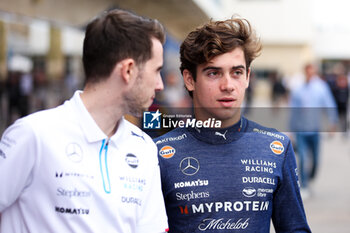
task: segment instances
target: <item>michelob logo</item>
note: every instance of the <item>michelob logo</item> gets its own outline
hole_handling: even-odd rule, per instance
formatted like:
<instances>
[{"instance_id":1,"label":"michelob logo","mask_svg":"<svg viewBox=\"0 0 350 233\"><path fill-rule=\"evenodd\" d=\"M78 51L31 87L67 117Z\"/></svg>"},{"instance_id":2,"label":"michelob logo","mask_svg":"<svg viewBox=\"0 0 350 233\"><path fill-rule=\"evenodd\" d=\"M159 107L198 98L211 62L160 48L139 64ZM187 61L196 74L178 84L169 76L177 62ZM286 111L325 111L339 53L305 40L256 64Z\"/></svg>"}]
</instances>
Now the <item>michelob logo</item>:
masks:
<instances>
[{"instance_id":1,"label":"michelob logo","mask_svg":"<svg viewBox=\"0 0 350 233\"><path fill-rule=\"evenodd\" d=\"M283 144L279 141L273 141L270 145L270 147L273 153L277 154L278 155L282 154L284 150L284 148Z\"/></svg>"},{"instance_id":2,"label":"michelob logo","mask_svg":"<svg viewBox=\"0 0 350 233\"><path fill-rule=\"evenodd\" d=\"M162 157L167 159L173 157L176 151L173 147L169 146L165 146L161 148L159 152L159 155L162 156Z\"/></svg>"}]
</instances>

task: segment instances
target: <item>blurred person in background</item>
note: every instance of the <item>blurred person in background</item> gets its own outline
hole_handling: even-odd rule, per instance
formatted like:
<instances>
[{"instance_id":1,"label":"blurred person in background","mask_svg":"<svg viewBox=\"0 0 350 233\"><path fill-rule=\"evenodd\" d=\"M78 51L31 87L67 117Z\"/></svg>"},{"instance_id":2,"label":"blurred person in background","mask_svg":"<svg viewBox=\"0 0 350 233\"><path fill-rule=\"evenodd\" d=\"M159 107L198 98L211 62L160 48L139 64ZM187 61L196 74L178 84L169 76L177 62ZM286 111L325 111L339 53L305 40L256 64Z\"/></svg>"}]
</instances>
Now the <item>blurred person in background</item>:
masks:
<instances>
[{"instance_id":1,"label":"blurred person in background","mask_svg":"<svg viewBox=\"0 0 350 233\"><path fill-rule=\"evenodd\" d=\"M18 71L9 71L8 76L6 82L6 86L7 102L8 100L7 107L7 126L8 126L13 123L14 119L18 118L20 114L20 95L21 97L20 83L21 73Z\"/></svg>"},{"instance_id":2,"label":"blurred person in background","mask_svg":"<svg viewBox=\"0 0 350 233\"><path fill-rule=\"evenodd\" d=\"M166 232L167 220L161 190L160 174L156 147L152 140L141 130L124 119L123 114L139 115L152 104L156 91L164 89L160 74L163 63L163 46L165 36L163 27L158 21L144 18L122 10L112 10L101 15L88 24L83 45L83 62L86 78L84 90L75 92L72 98L59 107L32 114L18 120L5 131L0 142L0 208L1 218L0 233L49 232L120 232L147 233Z\"/></svg>"},{"instance_id":3,"label":"blurred person in background","mask_svg":"<svg viewBox=\"0 0 350 233\"><path fill-rule=\"evenodd\" d=\"M340 131L347 131L347 116L349 100L349 88L348 79L346 75L344 74L340 74L336 76L335 83L333 90L333 94L336 102L339 116L339 123Z\"/></svg>"},{"instance_id":4,"label":"blurred person in background","mask_svg":"<svg viewBox=\"0 0 350 233\"><path fill-rule=\"evenodd\" d=\"M290 122L291 131L295 133L296 146L299 158L299 166L301 191L302 195L306 198L310 196L309 184L308 183L316 177L319 163L320 143L320 131L325 130L335 131L338 119L336 104L330 88L326 82L319 77L316 65L311 63L305 65L304 70L305 78L305 82L297 88L293 89L290 96L291 117ZM321 128L326 124L323 120L323 113L326 113L329 122L328 129ZM311 166L307 165L311 163Z\"/></svg>"},{"instance_id":5,"label":"blurred person in background","mask_svg":"<svg viewBox=\"0 0 350 233\"><path fill-rule=\"evenodd\" d=\"M280 74L276 71L271 74L269 78L272 85L271 100L273 107L279 107L285 105L284 103L288 102L287 101L287 90L284 83L283 84L283 80Z\"/></svg>"},{"instance_id":6,"label":"blurred person in background","mask_svg":"<svg viewBox=\"0 0 350 233\"><path fill-rule=\"evenodd\" d=\"M21 74L20 79L19 86L20 84L20 97L19 101L20 117L23 117L29 114L31 110L31 100L33 92L33 77L31 73L32 72L25 72Z\"/></svg>"},{"instance_id":7,"label":"blurred person in background","mask_svg":"<svg viewBox=\"0 0 350 233\"><path fill-rule=\"evenodd\" d=\"M181 70L185 85L193 100L195 120L201 122L215 119L222 123L217 128L193 127L180 127L154 140L158 146L162 180L162 186L169 223L169 232L175 233L216 232L231 232L236 231L250 233L269 233L271 218L277 233L288 232L310 232L306 219L302 201L299 191L295 157L290 141L287 136L273 129L266 128L241 116L241 107L250 78L251 63L261 52L261 43L247 20L236 17L224 21L212 21L190 32L180 47Z\"/></svg>"},{"instance_id":8,"label":"blurred person in background","mask_svg":"<svg viewBox=\"0 0 350 233\"><path fill-rule=\"evenodd\" d=\"M37 110L43 110L47 108L48 90L47 91L48 87L47 77L43 68L37 68L33 70L34 90L34 109Z\"/></svg>"}]
</instances>

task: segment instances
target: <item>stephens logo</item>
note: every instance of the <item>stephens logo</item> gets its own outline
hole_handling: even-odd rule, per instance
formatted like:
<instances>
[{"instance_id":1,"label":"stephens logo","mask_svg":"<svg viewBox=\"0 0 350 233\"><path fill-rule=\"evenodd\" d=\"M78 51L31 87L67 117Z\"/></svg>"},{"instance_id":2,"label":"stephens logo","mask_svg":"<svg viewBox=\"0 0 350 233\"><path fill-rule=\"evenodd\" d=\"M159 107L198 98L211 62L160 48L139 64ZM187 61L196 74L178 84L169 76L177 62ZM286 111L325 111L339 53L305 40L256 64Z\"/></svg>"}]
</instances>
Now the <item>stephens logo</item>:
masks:
<instances>
[{"instance_id":1,"label":"stephens logo","mask_svg":"<svg viewBox=\"0 0 350 233\"><path fill-rule=\"evenodd\" d=\"M162 156L162 157L167 159L173 157L176 151L173 147L169 146L165 146L161 148L159 152L159 155Z\"/></svg>"},{"instance_id":2,"label":"stephens logo","mask_svg":"<svg viewBox=\"0 0 350 233\"><path fill-rule=\"evenodd\" d=\"M273 141L270 145L270 147L273 153L277 154L278 155L282 154L284 150L284 148L283 144L279 141Z\"/></svg>"}]
</instances>

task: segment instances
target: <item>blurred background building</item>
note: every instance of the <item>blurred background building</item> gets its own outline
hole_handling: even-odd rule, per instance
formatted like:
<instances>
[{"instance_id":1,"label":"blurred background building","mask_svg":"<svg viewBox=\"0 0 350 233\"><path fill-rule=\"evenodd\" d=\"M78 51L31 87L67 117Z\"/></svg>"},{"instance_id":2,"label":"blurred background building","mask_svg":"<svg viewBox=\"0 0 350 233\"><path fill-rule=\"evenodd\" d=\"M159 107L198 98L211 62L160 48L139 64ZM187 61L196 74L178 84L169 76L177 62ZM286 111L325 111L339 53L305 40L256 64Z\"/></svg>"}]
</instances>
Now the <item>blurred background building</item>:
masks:
<instances>
[{"instance_id":1,"label":"blurred background building","mask_svg":"<svg viewBox=\"0 0 350 233\"><path fill-rule=\"evenodd\" d=\"M115 8L129 9L140 15L156 18L165 25L168 33L168 39L165 45L165 62L163 72L164 82L168 88L159 98L162 103L178 107L188 106L187 94L183 89L181 75L178 70L179 64L178 52L179 45L189 31L210 19L218 20L238 15L249 20L260 36L263 44L263 53L254 62L252 84L247 97L253 96L256 98L248 98L247 104L262 106L270 104L274 85L282 85L286 92L302 81L303 66L309 62L318 62L322 75L336 92L337 76L342 75L349 79L350 55L350 48L347 44L350 38L349 16L346 11L348 2L344 0L326 0L158 0L103 0L99 1L87 0L61 1L39 0L1 0L0 5L0 90L1 128L10 123L16 118L37 110L55 106L71 96L74 90L82 87L84 76L81 63L81 54L85 25L94 17L104 11Z\"/></svg>"}]
</instances>

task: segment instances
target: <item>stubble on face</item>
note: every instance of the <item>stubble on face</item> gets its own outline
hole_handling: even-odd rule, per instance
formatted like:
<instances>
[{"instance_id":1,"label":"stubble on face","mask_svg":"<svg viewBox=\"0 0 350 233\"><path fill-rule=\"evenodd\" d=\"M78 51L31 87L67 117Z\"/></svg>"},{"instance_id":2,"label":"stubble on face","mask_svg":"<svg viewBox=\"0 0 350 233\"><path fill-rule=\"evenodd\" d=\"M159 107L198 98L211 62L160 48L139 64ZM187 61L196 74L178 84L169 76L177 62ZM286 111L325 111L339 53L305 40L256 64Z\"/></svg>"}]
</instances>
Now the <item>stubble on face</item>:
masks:
<instances>
[{"instance_id":1,"label":"stubble on face","mask_svg":"<svg viewBox=\"0 0 350 233\"><path fill-rule=\"evenodd\" d=\"M136 78L135 83L131 89L124 96L124 103L126 103L127 113L133 116L137 117L141 117L143 112L147 110L149 110L143 105L145 105L144 101L145 101L142 96L143 87L142 83L143 81L141 73L142 71L141 69L140 71Z\"/></svg>"}]
</instances>

